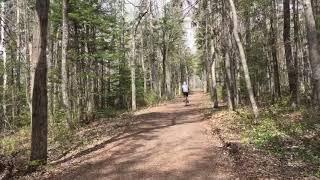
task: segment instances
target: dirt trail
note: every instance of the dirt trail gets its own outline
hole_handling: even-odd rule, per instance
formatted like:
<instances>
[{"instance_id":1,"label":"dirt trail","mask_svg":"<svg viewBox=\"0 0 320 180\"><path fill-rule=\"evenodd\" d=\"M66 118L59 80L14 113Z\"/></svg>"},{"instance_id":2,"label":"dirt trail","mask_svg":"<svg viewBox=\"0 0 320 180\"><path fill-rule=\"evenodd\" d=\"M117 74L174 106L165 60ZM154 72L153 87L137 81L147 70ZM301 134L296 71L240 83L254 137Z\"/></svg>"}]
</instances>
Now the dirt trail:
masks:
<instances>
[{"instance_id":1,"label":"dirt trail","mask_svg":"<svg viewBox=\"0 0 320 180\"><path fill-rule=\"evenodd\" d=\"M185 107L181 98L173 102L160 106L140 111L136 113L136 118L140 123L133 128L126 134L109 143L105 143L102 147L79 158L73 162L62 163L61 167L67 167L68 170L51 179L64 179L68 180L73 179L86 179L90 180L99 179L162 179L166 180L175 179L233 179L234 175L231 160L223 151L221 143L218 139L214 139L210 134L207 120L204 114L204 110L210 107L207 96L197 92L190 96L190 106Z\"/></svg>"}]
</instances>

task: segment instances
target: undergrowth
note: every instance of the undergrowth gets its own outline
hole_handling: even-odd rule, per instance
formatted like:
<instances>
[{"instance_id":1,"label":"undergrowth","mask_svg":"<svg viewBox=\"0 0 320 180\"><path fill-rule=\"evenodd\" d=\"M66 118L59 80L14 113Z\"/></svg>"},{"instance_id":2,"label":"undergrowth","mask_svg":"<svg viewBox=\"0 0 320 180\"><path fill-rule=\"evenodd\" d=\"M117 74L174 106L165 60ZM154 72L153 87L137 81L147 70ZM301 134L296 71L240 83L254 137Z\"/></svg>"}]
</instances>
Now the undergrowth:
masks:
<instances>
[{"instance_id":1,"label":"undergrowth","mask_svg":"<svg viewBox=\"0 0 320 180\"><path fill-rule=\"evenodd\" d=\"M2 134L0 140L0 154L9 156L17 153L23 149L25 149L29 148L31 133L30 129L29 127L26 127L22 128L18 131L16 133L12 133Z\"/></svg>"},{"instance_id":2,"label":"undergrowth","mask_svg":"<svg viewBox=\"0 0 320 180\"><path fill-rule=\"evenodd\" d=\"M237 111L238 117L237 121L241 126L243 130L242 141L245 143L254 145L258 149L266 151L273 154L286 163L298 166L309 167L315 176L320 177L320 113L307 107L301 107L295 110L287 106L286 102L283 101L273 105L262 109L260 117L258 121L254 120L248 109L240 109Z\"/></svg>"}]
</instances>

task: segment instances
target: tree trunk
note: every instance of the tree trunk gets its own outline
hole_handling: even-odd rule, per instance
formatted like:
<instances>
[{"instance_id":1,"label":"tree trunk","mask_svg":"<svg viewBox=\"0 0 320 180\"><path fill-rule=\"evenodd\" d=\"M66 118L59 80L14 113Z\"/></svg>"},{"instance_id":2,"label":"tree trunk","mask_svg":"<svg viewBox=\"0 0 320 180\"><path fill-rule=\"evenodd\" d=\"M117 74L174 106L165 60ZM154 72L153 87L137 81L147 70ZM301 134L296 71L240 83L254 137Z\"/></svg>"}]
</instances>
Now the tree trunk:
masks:
<instances>
[{"instance_id":1,"label":"tree trunk","mask_svg":"<svg viewBox=\"0 0 320 180\"><path fill-rule=\"evenodd\" d=\"M131 80L131 105L132 111L136 111L137 108L136 103L136 82L135 65L136 47L135 43L136 39L136 32L132 32L132 40L131 38L132 44L132 52L130 60L130 64Z\"/></svg>"},{"instance_id":2,"label":"tree trunk","mask_svg":"<svg viewBox=\"0 0 320 180\"><path fill-rule=\"evenodd\" d=\"M212 60L211 61L211 74L212 80L211 84L212 94L213 106L214 108L218 108L219 104L218 101L217 88L216 71L216 60L217 62L216 58L215 60L216 54L214 46L214 42L212 38L211 43L211 54L212 52L211 56Z\"/></svg>"},{"instance_id":3,"label":"tree trunk","mask_svg":"<svg viewBox=\"0 0 320 180\"><path fill-rule=\"evenodd\" d=\"M87 109L86 121L91 121L94 117L95 104L94 101L94 78L91 74L95 73L93 72L92 72L94 61L93 63L93 59L91 55L92 54L92 50L91 41L88 39L91 37L90 34L90 29L89 25L85 25L85 29L86 39L84 50L85 54L90 55L86 57L85 58L86 62L89 62L89 66L84 63L83 62L83 66L87 66L82 68L86 70L86 77L87 77L84 83L85 88L84 91L86 95Z\"/></svg>"},{"instance_id":4,"label":"tree trunk","mask_svg":"<svg viewBox=\"0 0 320 180\"><path fill-rule=\"evenodd\" d=\"M68 0L63 0L63 12L62 35L62 43L61 56L62 54L61 61L61 68L62 82L61 87L62 89L63 103L66 111L67 127L70 128L72 127L71 119L71 110L68 93L68 82L67 65L68 67L67 60L67 56L68 44L69 34L68 15Z\"/></svg>"},{"instance_id":5,"label":"tree trunk","mask_svg":"<svg viewBox=\"0 0 320 180\"><path fill-rule=\"evenodd\" d=\"M167 70L167 52L167 40L168 42L167 35L167 28L166 30L168 16L167 12L167 8L165 6L164 11L164 18L163 22L164 26L162 30L162 42L161 46L162 60L162 76L163 74L161 88L162 93L161 93L163 97L167 98L167 88L166 84Z\"/></svg>"},{"instance_id":6,"label":"tree trunk","mask_svg":"<svg viewBox=\"0 0 320 180\"><path fill-rule=\"evenodd\" d=\"M218 100L217 89L216 72L216 61L214 61L216 60L212 61L211 66L212 82L212 91L213 105L214 103L213 107L215 108L218 108L219 106Z\"/></svg>"},{"instance_id":7,"label":"tree trunk","mask_svg":"<svg viewBox=\"0 0 320 180\"><path fill-rule=\"evenodd\" d=\"M275 97L276 99L281 97L281 89L280 80L279 69L278 60L277 53L278 55L277 49L278 45L277 38L277 20L276 16L277 16L276 8L277 4L276 5L276 0L273 0L272 3L272 16L270 19L270 26L271 40L272 58L273 76L274 87L275 93L274 91Z\"/></svg>"},{"instance_id":8,"label":"tree trunk","mask_svg":"<svg viewBox=\"0 0 320 180\"><path fill-rule=\"evenodd\" d=\"M150 44L150 49L151 51L150 56L151 54L150 61L150 72L151 88L153 91L159 94L158 80L157 71L158 67L158 63L156 61L156 47L154 43L154 32L153 17L151 13L148 17L149 17L150 36L150 40L149 38ZM151 9L151 4L150 6ZM151 3L151 1L149 2Z\"/></svg>"},{"instance_id":9,"label":"tree trunk","mask_svg":"<svg viewBox=\"0 0 320 180\"><path fill-rule=\"evenodd\" d=\"M147 73L145 65L144 54L144 43L142 35L143 32L141 30L141 52L140 50L141 63L143 74L143 84L144 94L148 93L147 92Z\"/></svg>"},{"instance_id":10,"label":"tree trunk","mask_svg":"<svg viewBox=\"0 0 320 180\"><path fill-rule=\"evenodd\" d=\"M289 85L290 92L291 96L291 102L293 107L295 107L297 104L298 91L297 86L297 76L295 66L293 61L292 52L290 33L291 33L290 28L291 30L290 21L290 0L285 0L283 1L284 13L284 26L283 35L285 51L286 63L288 73Z\"/></svg>"},{"instance_id":11,"label":"tree trunk","mask_svg":"<svg viewBox=\"0 0 320 180\"><path fill-rule=\"evenodd\" d=\"M48 72L53 71L54 71L55 65L55 61L58 61L56 60L54 55L55 51L54 46L55 48L55 41L51 38L47 41L51 41L49 42L48 43L48 60L47 58L48 64ZM52 120L55 116L54 109L54 90L55 82L49 82L48 85L49 92L48 95L48 110ZM49 25L50 29L49 33L54 33L53 30L52 24ZM54 76L52 74L51 77L49 72L48 80Z\"/></svg>"},{"instance_id":12,"label":"tree trunk","mask_svg":"<svg viewBox=\"0 0 320 180\"><path fill-rule=\"evenodd\" d=\"M299 31L300 27L299 20L299 4L297 0L292 0L293 7L293 11L294 31L294 43L295 47L294 56L293 64L295 71L295 76L296 82L295 80L296 92L296 100L298 105L299 103L299 83L299 78L298 61L299 43Z\"/></svg>"},{"instance_id":13,"label":"tree trunk","mask_svg":"<svg viewBox=\"0 0 320 180\"><path fill-rule=\"evenodd\" d=\"M34 72L32 66L32 53L33 49L32 47L32 43L30 43L32 42L28 43L29 57L29 59L27 61L27 66L31 68L28 69L28 74L26 80L27 87L26 94L27 101L29 108L31 116L32 114L32 94L33 80L33 76Z\"/></svg>"},{"instance_id":14,"label":"tree trunk","mask_svg":"<svg viewBox=\"0 0 320 180\"><path fill-rule=\"evenodd\" d=\"M259 114L258 106L257 106L253 92L250 76L245 53L242 43L239 36L238 27L238 21L236 9L234 4L233 0L229 0L230 6L231 6L233 25L234 25L233 30L233 34L239 50L240 56L245 77L246 85L249 96L253 110L255 117L258 118Z\"/></svg>"},{"instance_id":15,"label":"tree trunk","mask_svg":"<svg viewBox=\"0 0 320 180\"><path fill-rule=\"evenodd\" d=\"M211 89L210 74L211 69L210 64L210 56L209 49L210 45L209 39L208 20L208 16L203 17L205 18L205 44L204 49L205 47L204 54L204 60L206 71L207 91L206 89L206 91L210 93L212 95ZM204 3L204 11L206 15L208 12L208 10L207 3Z\"/></svg>"},{"instance_id":16,"label":"tree trunk","mask_svg":"<svg viewBox=\"0 0 320 180\"><path fill-rule=\"evenodd\" d=\"M32 50L31 42L30 44L29 39L29 33L30 35L29 28L29 23L30 19L28 13L27 6L27 2L24 1L23 5L24 7L24 26L23 26L25 30L24 38L24 51L23 53L25 57L25 64L26 68L25 73L25 80L24 78L26 88L25 89L25 93L26 99L28 106L30 114L30 115L32 114L31 95L30 83L31 79L30 66Z\"/></svg>"},{"instance_id":17,"label":"tree trunk","mask_svg":"<svg viewBox=\"0 0 320 180\"><path fill-rule=\"evenodd\" d=\"M162 71L163 75L162 80L162 93L161 93L164 98L165 96L166 98L167 94L166 80L167 74L166 64L167 58L166 60L167 56L167 50L166 43L165 38L166 40L165 32L162 33L164 33L163 37L162 54Z\"/></svg>"},{"instance_id":18,"label":"tree trunk","mask_svg":"<svg viewBox=\"0 0 320 180\"><path fill-rule=\"evenodd\" d=\"M30 161L36 161L39 163L47 163L47 150L48 118L47 105L48 107L47 86L47 61L46 54L47 40L48 22L49 0L36 0L35 15L36 23L34 26L33 40L32 63L32 67L34 72L32 80L33 81L32 92L32 129L31 156Z\"/></svg>"},{"instance_id":19,"label":"tree trunk","mask_svg":"<svg viewBox=\"0 0 320 180\"><path fill-rule=\"evenodd\" d=\"M20 63L21 57L21 30L20 13L21 15L20 7L21 5L19 0L17 0L16 3L17 6L16 11L16 17L17 23L16 21L17 26L16 30L17 34L17 48L16 61L17 65L16 72L16 87L12 92L14 93L12 97L13 97L12 99L14 100L13 105L13 107L16 107L16 101L20 101L20 99L15 97L17 93L17 89L19 93L21 90L21 81L20 83L21 75L21 61ZM19 116L21 108L17 108L16 110L17 115ZM13 110L12 110L14 114L15 111Z\"/></svg>"},{"instance_id":20,"label":"tree trunk","mask_svg":"<svg viewBox=\"0 0 320 180\"><path fill-rule=\"evenodd\" d=\"M5 126L11 124L8 124L7 111L6 93L7 89L7 56L5 40L5 28L4 30L5 24L5 18L4 20L5 14L5 2L1 2L1 18L2 16L1 23L1 38L0 47L2 52L3 66L3 84L2 101L3 117L5 124Z\"/></svg>"},{"instance_id":21,"label":"tree trunk","mask_svg":"<svg viewBox=\"0 0 320 180\"><path fill-rule=\"evenodd\" d=\"M225 51L225 67L226 81L225 83L227 88L228 102L228 106L230 111L234 111L235 110L234 101L234 95L233 91L231 70L230 55L231 47L228 47ZM228 36L228 41L232 41L229 38Z\"/></svg>"},{"instance_id":22,"label":"tree trunk","mask_svg":"<svg viewBox=\"0 0 320 180\"><path fill-rule=\"evenodd\" d=\"M305 0L304 3L305 14L307 31L308 46L309 50L311 64L312 72L313 95L313 99L314 103L318 106L320 105L320 62L319 45L316 26L311 4L311 0Z\"/></svg>"},{"instance_id":23,"label":"tree trunk","mask_svg":"<svg viewBox=\"0 0 320 180\"><path fill-rule=\"evenodd\" d=\"M172 94L172 89L171 85L172 81L171 72L171 67L169 62L168 59L169 52L168 45L166 47L166 54L165 52L166 57L166 61L164 61L169 63L165 64L166 68L165 67L166 72L164 77L165 79L165 97L167 98L171 98Z\"/></svg>"},{"instance_id":24,"label":"tree trunk","mask_svg":"<svg viewBox=\"0 0 320 180\"><path fill-rule=\"evenodd\" d=\"M204 67L202 74L203 88L203 92L205 93L209 92L208 91L207 92L208 86L207 82L208 82L206 77L207 77L206 67Z\"/></svg>"},{"instance_id":25,"label":"tree trunk","mask_svg":"<svg viewBox=\"0 0 320 180\"><path fill-rule=\"evenodd\" d=\"M235 101L236 106L240 105L241 101L240 95L241 91L241 83L240 85L241 81L240 83L241 79L241 74L240 59L237 57L235 65L236 66L235 69L236 71L235 76L236 86L235 93L236 103Z\"/></svg>"}]
</instances>

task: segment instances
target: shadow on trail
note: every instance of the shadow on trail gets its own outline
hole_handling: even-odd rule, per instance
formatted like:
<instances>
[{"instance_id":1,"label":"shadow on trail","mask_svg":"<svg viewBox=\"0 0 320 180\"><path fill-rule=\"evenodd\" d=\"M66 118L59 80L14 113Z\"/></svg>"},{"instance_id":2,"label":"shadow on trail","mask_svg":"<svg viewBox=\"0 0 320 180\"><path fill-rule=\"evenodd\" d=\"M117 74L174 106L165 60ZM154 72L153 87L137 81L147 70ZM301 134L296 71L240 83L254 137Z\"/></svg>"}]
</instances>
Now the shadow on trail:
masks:
<instances>
[{"instance_id":1,"label":"shadow on trail","mask_svg":"<svg viewBox=\"0 0 320 180\"><path fill-rule=\"evenodd\" d=\"M88 163L84 165L79 167L70 174L66 176L60 177L59 179L103 179L124 179L128 180L135 179L161 179L165 180L172 179L179 179L183 180L190 179L216 179L213 177L219 178L224 176L217 172L228 166L225 159L221 159L220 155L221 149L218 148L206 149L204 154L194 154L190 156L197 156L194 161L182 170L175 170L157 171L157 166L154 167L154 169L147 170L139 169L131 169L138 164L142 164L147 161L150 156L154 155L151 150L146 152L141 153L133 158L128 160L124 162L118 162L118 159L124 156L128 156L135 153L138 148L144 145L140 144L134 144L129 148L124 150L120 153L115 153L110 157L106 159L102 159L92 164ZM97 167L98 169L103 168L108 169L111 167L111 170L103 171L96 171ZM207 172L208 167L210 168L210 172ZM214 177L209 175L216 174Z\"/></svg>"},{"instance_id":2,"label":"shadow on trail","mask_svg":"<svg viewBox=\"0 0 320 180\"><path fill-rule=\"evenodd\" d=\"M221 147L217 147L213 145L201 146L201 142L188 137L190 125L195 123L196 130L190 129L193 134L201 133L203 129L199 126L201 122L206 121L214 112L222 110L220 109L203 108L197 102L186 107L183 105L176 103L157 108L154 111L137 115L133 117L134 125L128 126L116 136L93 147L80 152L71 157L55 162L55 164L63 163L81 157L84 163L76 167L72 167L66 172L55 177L51 177L48 179L213 179L226 177L226 174L232 174L232 167L228 164L229 160L222 153ZM188 158L187 164L180 164L184 158ZM93 157L85 156L93 153ZM171 140L171 135L177 136ZM180 133L186 133L182 136L179 136ZM178 131L184 128L184 132ZM197 143L200 143L199 147Z\"/></svg>"},{"instance_id":3,"label":"shadow on trail","mask_svg":"<svg viewBox=\"0 0 320 180\"><path fill-rule=\"evenodd\" d=\"M195 119L191 120L186 118L186 119L182 118L185 117L200 114L204 111L209 109L205 108L203 109L198 109L186 110L182 109L181 111L168 113L162 112L152 112L135 116L133 117L135 122L136 120L137 122L135 125L126 127L124 130L117 135L105 141L90 148L84 150L70 157L60 160L54 162L50 165L55 165L67 162L73 159L75 159L94 152L105 147L109 144L118 141L125 139L132 138L136 140L140 138L144 138L144 140L150 140L157 137L138 136L140 134L162 129L177 125L181 125L186 124L201 122L207 119L211 115L206 114L200 119Z\"/></svg>"},{"instance_id":4,"label":"shadow on trail","mask_svg":"<svg viewBox=\"0 0 320 180\"><path fill-rule=\"evenodd\" d=\"M116 143L105 151L95 155L96 156L102 156L106 151L110 151L116 147L121 146L121 151L116 151L112 153L110 157L103 158L93 163L86 163L76 168L69 174L54 178L55 179L165 179L179 179L183 180L188 179L207 179L213 175L214 173L218 179L220 170L228 169L228 160L223 159L221 155L221 147L211 147L203 150L201 147L195 148L190 148L183 151L198 151L204 153L195 153L187 154L188 157L194 157L194 161L187 166L179 170L175 169L173 170L159 171L155 170L161 165L155 165L153 169L148 170L140 169L131 169L135 166L144 166L144 164L151 157L157 156L157 146L145 151L139 151L140 148L146 145L139 140L153 140L158 138L157 132L163 129L176 126L202 122L206 120L210 115L202 115L202 118L198 119L180 119L185 116L191 116L199 113L199 109L195 110L188 110L187 112L165 113L154 112L140 115L136 117L137 120L144 119L144 121L139 122L137 127L131 127L124 133L100 144L94 147L81 152L72 158L79 157L93 152L105 147L108 144L114 142ZM164 144L167 148L167 152L171 152L172 147L186 143L190 139L182 139L173 144L169 143ZM173 151L172 158L176 156ZM125 161L122 160L123 157L127 157ZM208 110L206 109L200 109L201 111ZM101 169L101 171L97 171L97 169ZM206 171L210 168L210 172Z\"/></svg>"}]
</instances>

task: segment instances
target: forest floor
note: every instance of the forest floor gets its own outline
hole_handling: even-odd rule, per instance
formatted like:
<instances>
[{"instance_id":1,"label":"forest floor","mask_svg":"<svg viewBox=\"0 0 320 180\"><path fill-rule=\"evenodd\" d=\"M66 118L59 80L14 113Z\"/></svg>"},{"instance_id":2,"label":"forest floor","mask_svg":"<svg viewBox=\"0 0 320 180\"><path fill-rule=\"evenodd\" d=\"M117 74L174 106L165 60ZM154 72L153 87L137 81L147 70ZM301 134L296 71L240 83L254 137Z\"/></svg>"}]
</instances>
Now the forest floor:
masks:
<instances>
[{"instance_id":1,"label":"forest floor","mask_svg":"<svg viewBox=\"0 0 320 180\"><path fill-rule=\"evenodd\" d=\"M259 125L255 125L251 122L243 122L244 113L240 111L236 112L230 112L224 107L213 110L208 96L199 92L194 92L190 97L190 106L184 106L183 99L178 98L172 102L168 102L157 107L153 107L138 111L131 116L123 118L121 122L115 124L96 122L77 132L78 136L83 137L95 135L97 140L91 141L89 145L80 149L74 148L58 158L51 158L49 165L43 170L35 174L22 177L21 179L59 179L63 180L80 179L163 179L234 179L238 178L243 179L251 178L300 179L304 178L315 179L320 168L318 159L310 163L300 158L294 149L304 148L301 150L302 154L316 154L310 157L318 158L319 153L317 147L307 149L298 137L297 142L286 140L284 144L277 141L278 145L273 145L277 150L280 143L285 148L280 155L264 148L259 148L256 144L250 143L246 134L261 141L261 137L265 141L274 138L272 130L273 126ZM267 135L260 127L269 129L265 132L272 133ZM289 114L291 119L294 113ZM248 127L243 124L248 123ZM115 133L110 133L111 129ZM252 129L252 134L248 133ZM262 133L253 134L262 131Z\"/></svg>"}]
</instances>

